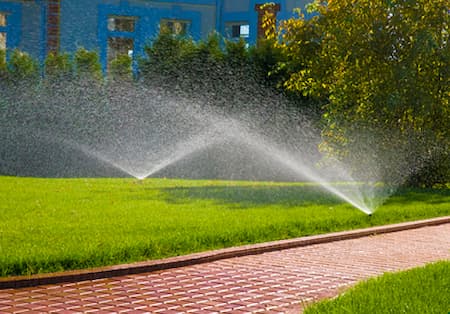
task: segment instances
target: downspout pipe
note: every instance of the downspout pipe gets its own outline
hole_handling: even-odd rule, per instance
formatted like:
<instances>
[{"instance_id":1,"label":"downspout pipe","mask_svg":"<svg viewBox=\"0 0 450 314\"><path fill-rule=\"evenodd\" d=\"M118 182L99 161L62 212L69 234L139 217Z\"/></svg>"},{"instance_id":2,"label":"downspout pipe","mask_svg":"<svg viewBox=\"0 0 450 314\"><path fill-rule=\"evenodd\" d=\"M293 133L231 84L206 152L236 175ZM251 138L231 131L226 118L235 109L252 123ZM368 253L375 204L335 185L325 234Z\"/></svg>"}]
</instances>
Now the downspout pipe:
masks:
<instances>
[{"instance_id":1,"label":"downspout pipe","mask_svg":"<svg viewBox=\"0 0 450 314\"><path fill-rule=\"evenodd\" d=\"M216 18L215 29L217 33L222 34L222 20L223 6L223 2L226 0L216 0Z\"/></svg>"}]
</instances>

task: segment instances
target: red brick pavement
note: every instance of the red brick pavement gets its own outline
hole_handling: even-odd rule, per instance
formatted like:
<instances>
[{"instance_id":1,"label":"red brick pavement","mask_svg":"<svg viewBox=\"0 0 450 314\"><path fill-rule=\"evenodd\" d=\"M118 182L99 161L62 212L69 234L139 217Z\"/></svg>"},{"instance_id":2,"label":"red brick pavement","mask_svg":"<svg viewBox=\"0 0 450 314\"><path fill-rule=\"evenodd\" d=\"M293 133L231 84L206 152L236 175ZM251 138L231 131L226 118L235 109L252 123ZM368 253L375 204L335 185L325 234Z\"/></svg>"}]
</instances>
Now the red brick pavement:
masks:
<instances>
[{"instance_id":1,"label":"red brick pavement","mask_svg":"<svg viewBox=\"0 0 450 314\"><path fill-rule=\"evenodd\" d=\"M388 272L420 266L433 261L450 259L450 224L446 224L361 238L295 248L255 255L225 259L208 263L142 274L63 284L51 285L28 288L0 290L0 313L200 313L277 313L298 312L301 308L302 303L336 295L345 288L362 279Z\"/></svg>"}]
</instances>

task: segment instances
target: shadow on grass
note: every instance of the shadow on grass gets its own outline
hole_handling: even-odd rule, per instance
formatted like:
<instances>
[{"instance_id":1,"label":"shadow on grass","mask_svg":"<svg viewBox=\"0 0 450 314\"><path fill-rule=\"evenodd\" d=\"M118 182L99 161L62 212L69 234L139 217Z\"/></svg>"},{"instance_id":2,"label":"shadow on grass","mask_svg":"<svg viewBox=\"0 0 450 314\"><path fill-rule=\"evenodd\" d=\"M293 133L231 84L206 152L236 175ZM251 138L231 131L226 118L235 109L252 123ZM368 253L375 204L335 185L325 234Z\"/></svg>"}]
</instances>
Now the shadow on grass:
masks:
<instances>
[{"instance_id":1,"label":"shadow on grass","mask_svg":"<svg viewBox=\"0 0 450 314\"><path fill-rule=\"evenodd\" d=\"M256 206L264 206L277 205L287 207L316 205L335 206L347 203L330 192L323 190L319 185L308 185L294 186L290 185L258 186L232 186L224 185L220 186L169 187L154 189L159 192L157 197L171 204L179 204L204 200L209 201L213 201L217 204L228 205L232 208L248 208ZM434 204L438 205L447 203L450 204L450 189L421 189L401 188L388 198L387 203L394 205L402 205L414 203ZM375 194L383 195L383 191L381 187L379 193L375 192ZM341 191L347 188L344 186L340 186ZM349 185L347 189L353 189Z\"/></svg>"},{"instance_id":2,"label":"shadow on grass","mask_svg":"<svg viewBox=\"0 0 450 314\"><path fill-rule=\"evenodd\" d=\"M165 188L160 190L160 195L166 202L174 204L185 203L186 201L205 200L211 200L218 204L222 204L233 205L234 208L247 208L256 206L273 205L279 205L289 207L295 206L316 205L326 205L330 206L344 203L338 197L326 192L315 186L212 186L208 187L183 187Z\"/></svg>"},{"instance_id":3,"label":"shadow on grass","mask_svg":"<svg viewBox=\"0 0 450 314\"><path fill-rule=\"evenodd\" d=\"M395 194L390 197L388 201L389 204L401 204L418 202L428 204L434 204L436 205L441 204L448 203L450 208L450 189L422 189L404 188L398 190Z\"/></svg>"}]
</instances>

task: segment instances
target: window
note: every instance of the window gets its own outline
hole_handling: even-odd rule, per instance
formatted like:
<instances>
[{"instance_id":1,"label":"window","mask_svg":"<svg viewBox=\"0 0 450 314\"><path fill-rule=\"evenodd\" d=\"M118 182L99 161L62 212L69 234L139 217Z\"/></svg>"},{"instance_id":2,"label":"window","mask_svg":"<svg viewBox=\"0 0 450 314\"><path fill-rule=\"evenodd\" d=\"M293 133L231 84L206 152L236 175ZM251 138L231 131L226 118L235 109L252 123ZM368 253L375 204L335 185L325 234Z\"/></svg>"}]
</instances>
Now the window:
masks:
<instances>
[{"instance_id":1,"label":"window","mask_svg":"<svg viewBox=\"0 0 450 314\"><path fill-rule=\"evenodd\" d=\"M7 37L6 28L7 24L6 13L2 12L0 12L0 50L6 50L7 46ZM0 53L0 57L4 60L0 60L0 62L4 62L6 57L6 54L4 53Z\"/></svg>"},{"instance_id":2,"label":"window","mask_svg":"<svg viewBox=\"0 0 450 314\"><path fill-rule=\"evenodd\" d=\"M0 12L0 27L5 27L7 25L6 22L6 13L2 12Z\"/></svg>"},{"instance_id":3,"label":"window","mask_svg":"<svg viewBox=\"0 0 450 314\"><path fill-rule=\"evenodd\" d=\"M133 59L134 45L134 34L136 27L137 17L127 16L110 15L107 19L107 29L109 33L107 43L107 68L108 70L112 61L117 59L117 58L125 56Z\"/></svg>"},{"instance_id":4,"label":"window","mask_svg":"<svg viewBox=\"0 0 450 314\"><path fill-rule=\"evenodd\" d=\"M109 31L130 32L134 32L135 30L135 23L136 19L134 17L122 16L109 16L108 19L107 27Z\"/></svg>"},{"instance_id":5,"label":"window","mask_svg":"<svg viewBox=\"0 0 450 314\"><path fill-rule=\"evenodd\" d=\"M227 25L226 34L231 38L249 38L250 34L250 28L249 24L243 23L233 23Z\"/></svg>"},{"instance_id":6,"label":"window","mask_svg":"<svg viewBox=\"0 0 450 314\"><path fill-rule=\"evenodd\" d=\"M6 32L0 32L0 50L6 50Z\"/></svg>"},{"instance_id":7,"label":"window","mask_svg":"<svg viewBox=\"0 0 450 314\"><path fill-rule=\"evenodd\" d=\"M108 40L108 65L113 59L114 61L117 57L125 55L131 58L133 57L134 42L133 38L115 37L109 37Z\"/></svg>"},{"instance_id":8,"label":"window","mask_svg":"<svg viewBox=\"0 0 450 314\"><path fill-rule=\"evenodd\" d=\"M161 31L165 31L175 35L186 35L188 32L190 24L190 21L180 20L162 20L161 23Z\"/></svg>"}]
</instances>

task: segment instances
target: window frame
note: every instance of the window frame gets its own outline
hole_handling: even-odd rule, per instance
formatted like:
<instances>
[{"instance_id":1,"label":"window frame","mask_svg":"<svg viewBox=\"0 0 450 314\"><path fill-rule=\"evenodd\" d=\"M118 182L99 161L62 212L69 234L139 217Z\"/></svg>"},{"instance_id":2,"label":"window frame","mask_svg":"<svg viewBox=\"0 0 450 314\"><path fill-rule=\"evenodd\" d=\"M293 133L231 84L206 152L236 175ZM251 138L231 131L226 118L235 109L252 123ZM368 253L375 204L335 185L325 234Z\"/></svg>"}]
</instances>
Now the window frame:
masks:
<instances>
[{"instance_id":1,"label":"window frame","mask_svg":"<svg viewBox=\"0 0 450 314\"><path fill-rule=\"evenodd\" d=\"M112 14L107 16L107 31L110 33L135 33L136 31L136 23L138 19L138 16L120 15L116 14ZM132 30L114 29L110 29L110 25L111 19L120 19L126 21L132 21Z\"/></svg>"},{"instance_id":2,"label":"window frame","mask_svg":"<svg viewBox=\"0 0 450 314\"><path fill-rule=\"evenodd\" d=\"M114 60L119 56L124 55L126 55L132 59L133 59L135 41L133 37L113 36L108 36L107 43L107 64L109 67L110 62ZM131 43L132 47L131 51L131 55L130 56L130 51L129 48L126 54L119 54L115 53L115 57L114 58L110 58L110 46L111 48L110 41L113 40L129 40Z\"/></svg>"},{"instance_id":3,"label":"window frame","mask_svg":"<svg viewBox=\"0 0 450 314\"><path fill-rule=\"evenodd\" d=\"M3 17L4 22L3 25L0 23L0 31L2 28L6 28L8 25L8 12L4 11L0 11L0 17L4 16ZM0 21L2 20L1 18Z\"/></svg>"},{"instance_id":4,"label":"window frame","mask_svg":"<svg viewBox=\"0 0 450 314\"><path fill-rule=\"evenodd\" d=\"M3 20L4 22L0 24L0 39L2 39L0 43L0 50L4 50L5 52L5 56L4 54L5 60L0 60L0 62L5 61L6 61L6 51L8 47L8 17L9 13L5 11L0 11L0 17L2 17L2 19L0 19L0 21Z\"/></svg>"},{"instance_id":5,"label":"window frame","mask_svg":"<svg viewBox=\"0 0 450 314\"><path fill-rule=\"evenodd\" d=\"M173 28L170 28L170 32L172 35L179 36L188 36L190 32L190 29L192 24L192 20L185 19L169 18L163 18L161 19L160 20L160 32L163 30L164 24L171 23L178 23L183 24L186 26L182 28L184 28L184 32L180 32L180 33L175 32Z\"/></svg>"},{"instance_id":6,"label":"window frame","mask_svg":"<svg viewBox=\"0 0 450 314\"><path fill-rule=\"evenodd\" d=\"M0 39L4 38L4 40L0 40L0 43L5 42L2 44L0 44L0 50L5 50L6 52L7 48L7 41L8 39L7 32L1 31L0 29Z\"/></svg>"},{"instance_id":7,"label":"window frame","mask_svg":"<svg viewBox=\"0 0 450 314\"><path fill-rule=\"evenodd\" d=\"M114 14L110 14L106 16L106 26L105 59L105 66L104 71L109 72L110 63L118 57L118 56L126 54L116 54L115 58L110 58L110 40L119 39L130 40L132 44L131 56L129 49L127 54L133 61L135 58L135 52L136 38L137 25L139 18L138 16L128 15ZM133 25L132 30L120 29L110 29L109 24L111 18L117 18L130 21L133 21Z\"/></svg>"},{"instance_id":8,"label":"window frame","mask_svg":"<svg viewBox=\"0 0 450 314\"><path fill-rule=\"evenodd\" d=\"M23 31L22 24L22 8L23 4L16 2L8 2L0 1L0 12L6 16L5 22L5 26L0 26L0 32L6 33L6 59L8 60L12 49L19 47L23 35L22 32Z\"/></svg>"},{"instance_id":9,"label":"window frame","mask_svg":"<svg viewBox=\"0 0 450 314\"><path fill-rule=\"evenodd\" d=\"M231 22L227 22L225 25L225 35L230 39L236 40L240 39L249 40L250 38L250 28L251 30L250 23L247 21L233 21ZM234 36L234 29L235 27L239 27L239 36ZM242 27L246 27L245 26L247 27L248 31L243 37L242 28Z\"/></svg>"}]
</instances>

